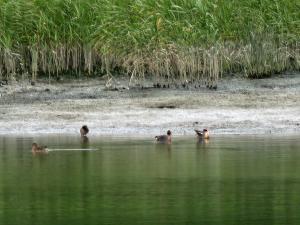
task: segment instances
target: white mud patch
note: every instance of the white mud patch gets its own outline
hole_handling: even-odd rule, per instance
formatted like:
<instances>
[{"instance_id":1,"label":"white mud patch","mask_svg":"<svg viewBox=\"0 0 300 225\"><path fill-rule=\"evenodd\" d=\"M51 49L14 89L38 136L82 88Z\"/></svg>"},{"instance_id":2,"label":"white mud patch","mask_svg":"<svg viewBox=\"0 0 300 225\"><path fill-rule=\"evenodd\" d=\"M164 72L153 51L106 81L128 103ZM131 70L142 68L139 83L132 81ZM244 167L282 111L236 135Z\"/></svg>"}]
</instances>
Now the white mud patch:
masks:
<instances>
[{"instance_id":1,"label":"white mud patch","mask_svg":"<svg viewBox=\"0 0 300 225\"><path fill-rule=\"evenodd\" d=\"M79 134L79 129L84 123L90 127L90 135L121 136L151 136L164 133L169 129L173 131L174 135L193 135L195 128L200 129L207 128L214 134L300 134L300 74L291 74L268 79L248 80L240 78L225 78L219 82L218 90L198 89L158 89L154 88L140 89L126 89L121 88L117 91L106 91L104 81L99 79L73 81L49 84L45 81L39 81L34 87L26 82L19 82L15 84L4 85L0 87L0 135L7 135L72 134ZM121 82L120 87L126 84Z\"/></svg>"}]
</instances>

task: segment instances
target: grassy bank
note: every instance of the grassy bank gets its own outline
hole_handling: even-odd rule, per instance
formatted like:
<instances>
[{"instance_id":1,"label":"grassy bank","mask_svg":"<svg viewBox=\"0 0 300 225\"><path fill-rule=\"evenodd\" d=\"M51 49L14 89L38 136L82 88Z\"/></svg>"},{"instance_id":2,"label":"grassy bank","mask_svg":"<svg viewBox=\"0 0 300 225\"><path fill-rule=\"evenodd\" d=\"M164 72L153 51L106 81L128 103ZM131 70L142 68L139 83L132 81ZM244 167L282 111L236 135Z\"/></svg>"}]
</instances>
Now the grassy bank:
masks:
<instances>
[{"instance_id":1,"label":"grassy bank","mask_svg":"<svg viewBox=\"0 0 300 225\"><path fill-rule=\"evenodd\" d=\"M204 81L212 86L223 73L241 72L250 77L260 77L287 70L300 70L300 2L296 0L247 0L193 0L189 1L179 0L57 0L50 1L40 0L0 0L0 73L2 77L27 76L34 80L40 75L45 74L52 76L59 74L95 74L112 76L116 74L128 74L132 83L139 81L148 75L158 80L166 80L171 83L175 80L186 81Z\"/></svg>"}]
</instances>

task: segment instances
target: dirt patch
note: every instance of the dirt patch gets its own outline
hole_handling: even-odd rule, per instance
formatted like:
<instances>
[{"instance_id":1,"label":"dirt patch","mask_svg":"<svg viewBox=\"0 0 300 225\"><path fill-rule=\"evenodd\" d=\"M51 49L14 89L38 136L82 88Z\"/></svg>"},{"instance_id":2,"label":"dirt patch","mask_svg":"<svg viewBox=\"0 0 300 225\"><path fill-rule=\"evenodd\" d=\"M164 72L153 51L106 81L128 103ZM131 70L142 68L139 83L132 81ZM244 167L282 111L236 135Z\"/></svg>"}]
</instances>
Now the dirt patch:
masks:
<instances>
[{"instance_id":1,"label":"dirt patch","mask_svg":"<svg viewBox=\"0 0 300 225\"><path fill-rule=\"evenodd\" d=\"M91 129L90 135L154 135L160 133L165 133L166 129L171 129L175 135L194 134L194 128L200 129L204 127L210 129L213 134L272 134L300 133L300 74L288 74L283 76L268 79L250 80L239 78L225 78L219 82L217 90L187 88L182 90L173 88L163 89L147 87L130 89L126 86L126 82L120 82L116 90L106 90L105 81L98 79L69 81L71 82L48 84L47 80L38 82L33 86L27 82L10 83L0 86L0 134L44 134L53 133L78 134L81 124L87 124Z\"/></svg>"}]
</instances>

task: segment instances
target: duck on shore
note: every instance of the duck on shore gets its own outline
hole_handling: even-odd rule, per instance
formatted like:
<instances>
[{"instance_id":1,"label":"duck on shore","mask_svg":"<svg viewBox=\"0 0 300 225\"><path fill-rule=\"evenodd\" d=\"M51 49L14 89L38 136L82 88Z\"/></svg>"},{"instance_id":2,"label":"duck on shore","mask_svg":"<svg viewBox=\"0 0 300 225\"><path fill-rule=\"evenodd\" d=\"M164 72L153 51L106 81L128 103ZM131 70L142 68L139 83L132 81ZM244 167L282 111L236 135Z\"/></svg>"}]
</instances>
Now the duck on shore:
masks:
<instances>
[{"instance_id":1,"label":"duck on shore","mask_svg":"<svg viewBox=\"0 0 300 225\"><path fill-rule=\"evenodd\" d=\"M32 153L47 153L47 146L40 146L36 143L33 143L32 146Z\"/></svg>"},{"instance_id":2,"label":"duck on shore","mask_svg":"<svg viewBox=\"0 0 300 225\"><path fill-rule=\"evenodd\" d=\"M89 131L89 130L87 126L88 125L83 125L80 129L81 138L82 137L88 136L87 135Z\"/></svg>"},{"instance_id":3,"label":"duck on shore","mask_svg":"<svg viewBox=\"0 0 300 225\"><path fill-rule=\"evenodd\" d=\"M172 134L170 130L168 130L167 133L167 135L163 135L155 136L155 139L157 143L162 143L171 144L172 140L171 135L172 137Z\"/></svg>"},{"instance_id":4,"label":"duck on shore","mask_svg":"<svg viewBox=\"0 0 300 225\"><path fill-rule=\"evenodd\" d=\"M209 139L209 131L206 129L201 130L203 131L197 130L195 128L194 132L195 131L198 138L201 139Z\"/></svg>"}]
</instances>

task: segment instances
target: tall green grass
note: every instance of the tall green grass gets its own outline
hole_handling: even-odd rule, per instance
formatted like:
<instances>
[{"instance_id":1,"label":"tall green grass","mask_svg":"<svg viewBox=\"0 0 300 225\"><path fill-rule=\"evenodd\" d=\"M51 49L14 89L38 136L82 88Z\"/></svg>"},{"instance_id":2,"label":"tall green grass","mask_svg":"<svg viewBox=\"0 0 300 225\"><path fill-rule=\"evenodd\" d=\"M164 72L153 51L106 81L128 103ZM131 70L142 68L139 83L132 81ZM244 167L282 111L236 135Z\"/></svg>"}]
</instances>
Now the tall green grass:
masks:
<instances>
[{"instance_id":1,"label":"tall green grass","mask_svg":"<svg viewBox=\"0 0 300 225\"><path fill-rule=\"evenodd\" d=\"M27 74L34 80L41 74L53 75L66 73L83 74L107 74L111 76L121 73L128 74L132 83L147 76L172 82L176 80L188 81L204 81L211 86L215 83L222 73L241 72L250 77L262 77L277 72L300 69L300 0L147 0L0 0L0 76L10 77Z\"/></svg>"}]
</instances>

